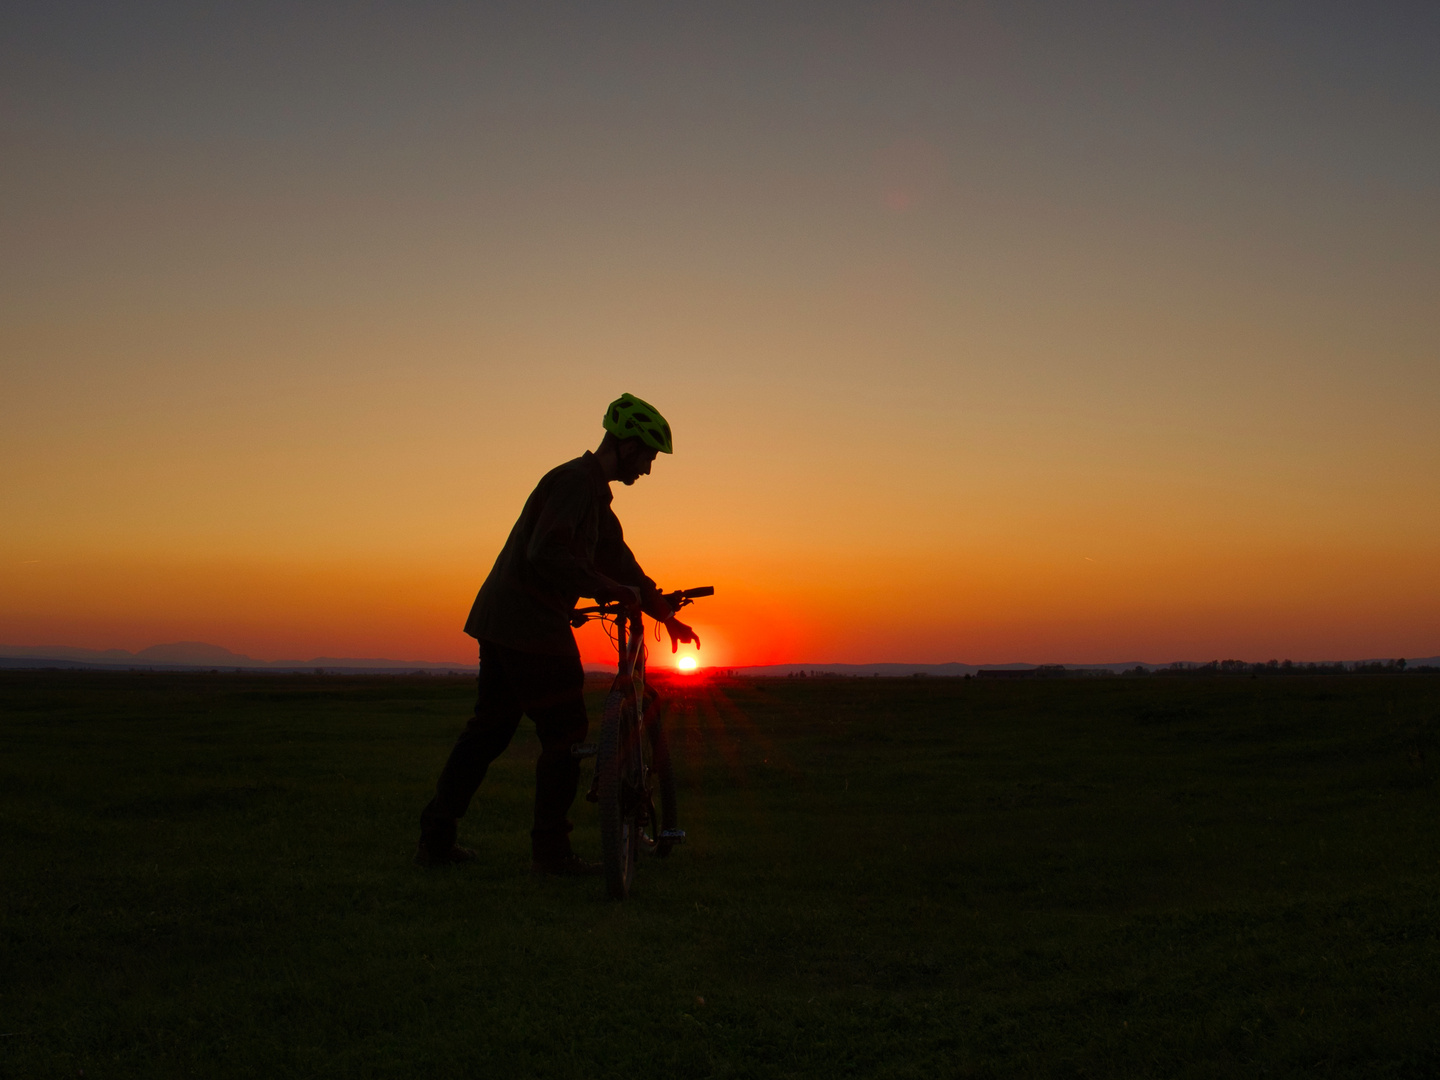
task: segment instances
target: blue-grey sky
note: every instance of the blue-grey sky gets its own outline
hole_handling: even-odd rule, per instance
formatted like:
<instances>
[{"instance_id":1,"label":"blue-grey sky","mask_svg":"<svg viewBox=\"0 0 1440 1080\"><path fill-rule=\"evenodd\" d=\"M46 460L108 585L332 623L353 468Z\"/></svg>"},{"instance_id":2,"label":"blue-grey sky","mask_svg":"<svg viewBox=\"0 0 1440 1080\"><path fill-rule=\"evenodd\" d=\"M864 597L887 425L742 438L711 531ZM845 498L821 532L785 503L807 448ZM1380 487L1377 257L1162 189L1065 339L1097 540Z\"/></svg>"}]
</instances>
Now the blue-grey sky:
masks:
<instances>
[{"instance_id":1,"label":"blue-grey sky","mask_svg":"<svg viewBox=\"0 0 1440 1080\"><path fill-rule=\"evenodd\" d=\"M1433 4L360 4L8 4L0 10L0 449L19 466L0 486L12 607L0 611L0 638L145 646L154 635L207 636L260 655L285 645L452 654L466 646L446 614L472 590L535 476L589 443L602 404L626 388L670 411L684 453L635 494L626 520L668 573L731 576L735 620L763 609L805 659L1070 659L1260 651L1292 655L1440 651L1433 571L1395 587L1378 567L1425 565L1440 537L1440 507L1422 484L1440 463L1432 428L1440 401L1440 9ZM225 623L220 595L141 611L120 591L90 614L65 583L155 575L176 564L244 567L248 595L275 599L240 623ZM353 634L377 614L326 621L313 565L361 566L399 640ZM866 588L861 629L802 612L840 605L835 580ZM296 580L313 582L299 630L276 637ZM934 599L892 616L893 592L935 581Z\"/></svg>"}]
</instances>

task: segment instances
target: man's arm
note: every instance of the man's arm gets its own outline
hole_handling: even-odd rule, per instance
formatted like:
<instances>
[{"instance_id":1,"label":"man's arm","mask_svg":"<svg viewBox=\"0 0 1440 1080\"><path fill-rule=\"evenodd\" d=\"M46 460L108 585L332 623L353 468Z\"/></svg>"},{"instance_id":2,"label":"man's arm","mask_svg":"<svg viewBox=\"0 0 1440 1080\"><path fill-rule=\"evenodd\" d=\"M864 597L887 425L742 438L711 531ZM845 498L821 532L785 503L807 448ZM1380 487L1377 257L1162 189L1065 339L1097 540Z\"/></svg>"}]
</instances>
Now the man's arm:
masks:
<instances>
[{"instance_id":1,"label":"man's arm","mask_svg":"<svg viewBox=\"0 0 1440 1080\"><path fill-rule=\"evenodd\" d=\"M596 555L596 569L616 582L639 590L641 609L657 621L664 621L673 614L655 582L643 571L624 538L618 521L611 511L608 521L604 520L605 511L602 511L601 536Z\"/></svg>"},{"instance_id":2,"label":"man's arm","mask_svg":"<svg viewBox=\"0 0 1440 1080\"><path fill-rule=\"evenodd\" d=\"M526 548L526 559L541 577L563 591L594 598L602 602L618 600L630 607L635 605L637 598L634 590L598 568L585 551L587 545L583 534L586 516L595 511L594 496L587 479L582 476L559 476L547 493Z\"/></svg>"},{"instance_id":3,"label":"man's arm","mask_svg":"<svg viewBox=\"0 0 1440 1080\"><path fill-rule=\"evenodd\" d=\"M597 561L602 569L621 583L630 585L639 590L642 610L656 620L664 624L671 639L673 653L677 651L679 643L693 643L699 648L700 639L693 629L676 618L674 612L653 579L646 575L623 538L623 532L612 512L610 516L613 525L602 520L602 541L597 553ZM606 535L612 527L614 535Z\"/></svg>"}]
</instances>

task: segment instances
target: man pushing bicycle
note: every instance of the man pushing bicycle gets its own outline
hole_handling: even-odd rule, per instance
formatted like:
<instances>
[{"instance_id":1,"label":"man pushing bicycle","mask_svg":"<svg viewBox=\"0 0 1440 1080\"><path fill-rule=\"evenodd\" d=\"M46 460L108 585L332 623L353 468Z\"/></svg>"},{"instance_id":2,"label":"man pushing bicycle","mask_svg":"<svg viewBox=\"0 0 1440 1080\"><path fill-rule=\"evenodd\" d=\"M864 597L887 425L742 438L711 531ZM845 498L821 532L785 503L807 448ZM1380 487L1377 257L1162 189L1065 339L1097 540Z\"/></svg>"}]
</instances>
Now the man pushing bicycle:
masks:
<instances>
[{"instance_id":1,"label":"man pushing bicycle","mask_svg":"<svg viewBox=\"0 0 1440 1080\"><path fill-rule=\"evenodd\" d=\"M665 624L674 647L700 640L691 628L678 620L653 580L644 573L623 538L623 530L611 507L610 483L617 480L628 486L649 472L658 453L673 453L670 427L654 407L627 393L608 406L603 423L605 434L598 448L549 471L532 492L472 607L464 630L479 641L480 663L476 711L457 740L441 772L434 797L421 813L421 836L415 861L428 867L474 860L477 853L456 843L458 823L491 764L508 746L524 713L533 719L542 747L537 763L532 845L533 868L538 874L583 875L598 873L601 867L578 857L570 848L568 812L577 791L580 767L571 747L585 739L589 724L583 697L584 674L569 620L580 596L620 603L631 613L642 611Z\"/></svg>"}]
</instances>

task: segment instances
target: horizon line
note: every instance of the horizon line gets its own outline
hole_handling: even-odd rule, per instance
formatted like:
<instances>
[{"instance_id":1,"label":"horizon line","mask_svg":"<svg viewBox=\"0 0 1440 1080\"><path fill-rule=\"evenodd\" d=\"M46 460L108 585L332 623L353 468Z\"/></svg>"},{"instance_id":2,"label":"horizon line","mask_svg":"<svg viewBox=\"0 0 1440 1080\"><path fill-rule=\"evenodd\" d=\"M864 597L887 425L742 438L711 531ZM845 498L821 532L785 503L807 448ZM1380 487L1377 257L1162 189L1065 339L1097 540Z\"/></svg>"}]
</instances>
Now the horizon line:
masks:
<instances>
[{"instance_id":1,"label":"horizon line","mask_svg":"<svg viewBox=\"0 0 1440 1080\"><path fill-rule=\"evenodd\" d=\"M478 667L478 661L399 659L372 657L325 656L302 659L262 660L202 641L160 643L137 651L54 645L0 645L0 661L45 661L108 667L133 666L212 669L245 667L270 670L329 668L437 669L468 671ZM1132 669L1137 666L1160 670L1178 665L1199 666L1229 661L1250 664L1269 664L1273 659L1254 661L1215 657L1204 661L1178 659L1160 662L1131 659L1106 662L1014 661L982 663L955 660L935 662L885 661L856 662L842 661L793 661L765 664L699 664L697 671L721 670L747 674L774 670L805 671L877 670L919 672L928 669L965 669L969 671L1051 667L1079 670ZM1307 660L1288 658L1274 662L1309 665L1395 663L1402 656ZM584 663L587 672L611 671L614 664ZM1402 658L1415 663L1440 662L1440 655ZM225 655L183 655L184 651L212 650ZM672 665L652 664L655 669L664 670ZM162 651L176 650L168 657Z\"/></svg>"}]
</instances>

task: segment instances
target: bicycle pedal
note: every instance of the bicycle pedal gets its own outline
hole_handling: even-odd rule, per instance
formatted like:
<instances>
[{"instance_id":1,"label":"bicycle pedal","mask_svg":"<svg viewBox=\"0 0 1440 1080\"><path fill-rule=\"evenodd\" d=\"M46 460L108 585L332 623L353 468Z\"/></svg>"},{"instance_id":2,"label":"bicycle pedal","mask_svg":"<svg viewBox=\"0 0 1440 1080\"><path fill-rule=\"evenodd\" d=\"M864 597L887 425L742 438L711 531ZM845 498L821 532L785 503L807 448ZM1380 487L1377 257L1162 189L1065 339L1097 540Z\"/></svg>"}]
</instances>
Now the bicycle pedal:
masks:
<instances>
[{"instance_id":1,"label":"bicycle pedal","mask_svg":"<svg viewBox=\"0 0 1440 1080\"><path fill-rule=\"evenodd\" d=\"M661 831L659 839L672 844L679 844L684 843L686 836L686 832L681 829L669 829Z\"/></svg>"},{"instance_id":2,"label":"bicycle pedal","mask_svg":"<svg viewBox=\"0 0 1440 1080\"><path fill-rule=\"evenodd\" d=\"M580 759L596 756L598 752L598 747L596 743L590 742L578 742L571 745L571 754L573 758Z\"/></svg>"}]
</instances>

